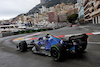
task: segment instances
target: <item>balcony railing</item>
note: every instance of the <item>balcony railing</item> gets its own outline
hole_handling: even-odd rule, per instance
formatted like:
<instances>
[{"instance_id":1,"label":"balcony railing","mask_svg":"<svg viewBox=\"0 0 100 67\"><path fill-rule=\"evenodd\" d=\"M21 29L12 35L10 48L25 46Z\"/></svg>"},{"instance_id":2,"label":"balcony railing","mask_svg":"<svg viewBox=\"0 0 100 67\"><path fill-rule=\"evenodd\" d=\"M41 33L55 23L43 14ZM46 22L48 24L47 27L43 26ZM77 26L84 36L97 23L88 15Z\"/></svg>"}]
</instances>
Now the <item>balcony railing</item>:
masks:
<instances>
[{"instance_id":1,"label":"balcony railing","mask_svg":"<svg viewBox=\"0 0 100 67\"><path fill-rule=\"evenodd\" d=\"M100 1L97 1L94 6L94 8L95 8L98 9L96 8L100 5Z\"/></svg>"},{"instance_id":2,"label":"balcony railing","mask_svg":"<svg viewBox=\"0 0 100 67\"><path fill-rule=\"evenodd\" d=\"M85 17L85 21L93 20L91 19L93 18L88 18L87 20Z\"/></svg>"},{"instance_id":3,"label":"balcony railing","mask_svg":"<svg viewBox=\"0 0 100 67\"><path fill-rule=\"evenodd\" d=\"M96 10L89 15L92 16L93 16L100 13L100 9L99 9L97 10Z\"/></svg>"},{"instance_id":4,"label":"balcony railing","mask_svg":"<svg viewBox=\"0 0 100 67\"><path fill-rule=\"evenodd\" d=\"M90 13L89 13L85 15L83 16L86 17L90 15Z\"/></svg>"},{"instance_id":5,"label":"balcony railing","mask_svg":"<svg viewBox=\"0 0 100 67\"><path fill-rule=\"evenodd\" d=\"M88 6L84 7L84 10L86 10L91 6L87 5Z\"/></svg>"},{"instance_id":6,"label":"balcony railing","mask_svg":"<svg viewBox=\"0 0 100 67\"><path fill-rule=\"evenodd\" d=\"M83 13L85 14L85 15L89 13L90 13L89 9Z\"/></svg>"},{"instance_id":7,"label":"balcony railing","mask_svg":"<svg viewBox=\"0 0 100 67\"><path fill-rule=\"evenodd\" d=\"M94 11L94 7L90 7L89 9L91 13L93 9Z\"/></svg>"},{"instance_id":8,"label":"balcony railing","mask_svg":"<svg viewBox=\"0 0 100 67\"><path fill-rule=\"evenodd\" d=\"M86 0L84 4L84 6L90 1L88 0Z\"/></svg>"}]
</instances>

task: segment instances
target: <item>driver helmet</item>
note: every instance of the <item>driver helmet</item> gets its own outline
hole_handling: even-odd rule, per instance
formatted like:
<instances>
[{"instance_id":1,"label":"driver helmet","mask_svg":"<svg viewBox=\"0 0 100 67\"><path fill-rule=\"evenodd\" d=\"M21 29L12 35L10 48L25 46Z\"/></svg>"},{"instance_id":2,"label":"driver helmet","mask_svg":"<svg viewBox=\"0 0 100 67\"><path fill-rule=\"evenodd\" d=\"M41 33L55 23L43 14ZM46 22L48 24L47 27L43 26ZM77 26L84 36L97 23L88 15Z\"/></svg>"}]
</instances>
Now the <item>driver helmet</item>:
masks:
<instances>
[{"instance_id":1,"label":"driver helmet","mask_svg":"<svg viewBox=\"0 0 100 67\"><path fill-rule=\"evenodd\" d=\"M45 37L48 38L50 37L50 34L48 33L47 32Z\"/></svg>"}]
</instances>

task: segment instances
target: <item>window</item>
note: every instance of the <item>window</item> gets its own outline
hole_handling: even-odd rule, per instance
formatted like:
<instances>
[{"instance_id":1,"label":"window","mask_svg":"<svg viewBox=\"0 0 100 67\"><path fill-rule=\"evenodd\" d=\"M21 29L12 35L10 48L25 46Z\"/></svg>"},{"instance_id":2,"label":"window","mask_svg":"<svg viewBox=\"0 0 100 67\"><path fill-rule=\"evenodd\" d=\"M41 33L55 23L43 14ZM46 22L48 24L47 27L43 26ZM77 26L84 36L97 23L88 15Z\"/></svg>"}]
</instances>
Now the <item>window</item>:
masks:
<instances>
[{"instance_id":1,"label":"window","mask_svg":"<svg viewBox=\"0 0 100 67\"><path fill-rule=\"evenodd\" d=\"M92 9L92 12L94 12L94 9Z\"/></svg>"},{"instance_id":2,"label":"window","mask_svg":"<svg viewBox=\"0 0 100 67\"><path fill-rule=\"evenodd\" d=\"M94 7L94 4L93 3L90 5Z\"/></svg>"},{"instance_id":3,"label":"window","mask_svg":"<svg viewBox=\"0 0 100 67\"><path fill-rule=\"evenodd\" d=\"M100 8L100 4L97 8L98 10Z\"/></svg>"},{"instance_id":4,"label":"window","mask_svg":"<svg viewBox=\"0 0 100 67\"><path fill-rule=\"evenodd\" d=\"M96 21L94 16L94 18L94 24Z\"/></svg>"},{"instance_id":5,"label":"window","mask_svg":"<svg viewBox=\"0 0 100 67\"><path fill-rule=\"evenodd\" d=\"M98 15L97 18L97 22L99 22L98 19Z\"/></svg>"},{"instance_id":6,"label":"window","mask_svg":"<svg viewBox=\"0 0 100 67\"><path fill-rule=\"evenodd\" d=\"M10 28L14 28L12 25Z\"/></svg>"},{"instance_id":7,"label":"window","mask_svg":"<svg viewBox=\"0 0 100 67\"><path fill-rule=\"evenodd\" d=\"M18 28L18 26L14 26L17 28Z\"/></svg>"}]
</instances>

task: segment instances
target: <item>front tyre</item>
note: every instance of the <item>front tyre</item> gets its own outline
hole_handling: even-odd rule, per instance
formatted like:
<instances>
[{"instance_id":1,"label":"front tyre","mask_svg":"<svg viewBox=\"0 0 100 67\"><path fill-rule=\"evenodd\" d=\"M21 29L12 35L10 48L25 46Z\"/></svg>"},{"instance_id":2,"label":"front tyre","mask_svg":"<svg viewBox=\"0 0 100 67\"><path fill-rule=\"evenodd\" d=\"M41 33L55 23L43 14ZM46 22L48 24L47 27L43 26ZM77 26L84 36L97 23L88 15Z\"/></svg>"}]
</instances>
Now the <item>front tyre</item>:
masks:
<instances>
[{"instance_id":1,"label":"front tyre","mask_svg":"<svg viewBox=\"0 0 100 67\"><path fill-rule=\"evenodd\" d=\"M21 41L19 44L19 48L21 52L23 52L27 51L27 45L26 41Z\"/></svg>"},{"instance_id":2,"label":"front tyre","mask_svg":"<svg viewBox=\"0 0 100 67\"><path fill-rule=\"evenodd\" d=\"M63 51L63 45L59 44L55 44L57 45L53 45L50 50L51 57L56 61L62 60L63 54L65 52L61 52Z\"/></svg>"}]
</instances>

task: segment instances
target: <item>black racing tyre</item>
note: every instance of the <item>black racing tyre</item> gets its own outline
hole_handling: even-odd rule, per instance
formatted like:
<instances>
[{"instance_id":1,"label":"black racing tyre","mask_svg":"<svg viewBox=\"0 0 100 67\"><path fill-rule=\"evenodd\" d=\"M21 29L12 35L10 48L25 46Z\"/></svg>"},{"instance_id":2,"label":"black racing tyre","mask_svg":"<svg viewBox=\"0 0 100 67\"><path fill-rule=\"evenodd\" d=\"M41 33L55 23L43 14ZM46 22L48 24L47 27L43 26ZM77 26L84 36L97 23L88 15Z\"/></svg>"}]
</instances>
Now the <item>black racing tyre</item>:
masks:
<instances>
[{"instance_id":1,"label":"black racing tyre","mask_svg":"<svg viewBox=\"0 0 100 67\"><path fill-rule=\"evenodd\" d=\"M61 44L55 44L57 45L53 45L50 50L51 57L55 60L53 61L59 61L63 59L63 56L65 52L64 53L63 45Z\"/></svg>"},{"instance_id":2,"label":"black racing tyre","mask_svg":"<svg viewBox=\"0 0 100 67\"><path fill-rule=\"evenodd\" d=\"M79 39L78 40L78 44L75 48L75 51L78 52L82 52L86 49L87 45L87 42L83 41Z\"/></svg>"},{"instance_id":3,"label":"black racing tyre","mask_svg":"<svg viewBox=\"0 0 100 67\"><path fill-rule=\"evenodd\" d=\"M27 51L27 45L26 41L21 41L19 44L19 48L21 52L23 52Z\"/></svg>"}]
</instances>

